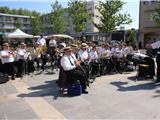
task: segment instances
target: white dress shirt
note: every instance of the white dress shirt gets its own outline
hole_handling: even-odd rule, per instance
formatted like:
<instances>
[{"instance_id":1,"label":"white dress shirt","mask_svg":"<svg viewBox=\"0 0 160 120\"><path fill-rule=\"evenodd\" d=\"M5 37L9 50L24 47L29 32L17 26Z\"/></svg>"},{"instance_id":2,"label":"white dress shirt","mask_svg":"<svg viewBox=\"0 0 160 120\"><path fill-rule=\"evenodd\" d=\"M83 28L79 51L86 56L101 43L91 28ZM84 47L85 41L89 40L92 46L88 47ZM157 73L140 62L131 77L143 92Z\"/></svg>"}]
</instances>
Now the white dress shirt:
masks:
<instances>
[{"instance_id":1,"label":"white dress shirt","mask_svg":"<svg viewBox=\"0 0 160 120\"><path fill-rule=\"evenodd\" d=\"M23 59L27 59L26 52L26 50L21 48L19 48L17 53L16 60Z\"/></svg>"},{"instance_id":2,"label":"white dress shirt","mask_svg":"<svg viewBox=\"0 0 160 120\"><path fill-rule=\"evenodd\" d=\"M160 41L157 41L151 44L151 45L153 49L160 48Z\"/></svg>"},{"instance_id":3,"label":"white dress shirt","mask_svg":"<svg viewBox=\"0 0 160 120\"><path fill-rule=\"evenodd\" d=\"M123 55L123 50L118 48L117 48L115 52L115 56L119 58L123 58L124 54Z\"/></svg>"},{"instance_id":4,"label":"white dress shirt","mask_svg":"<svg viewBox=\"0 0 160 120\"><path fill-rule=\"evenodd\" d=\"M98 54L97 51L95 51L91 50L89 54L90 58L90 61L94 60L98 58Z\"/></svg>"},{"instance_id":5,"label":"white dress shirt","mask_svg":"<svg viewBox=\"0 0 160 120\"><path fill-rule=\"evenodd\" d=\"M104 47L100 47L98 51L99 56L103 55L105 52L105 48Z\"/></svg>"},{"instance_id":6,"label":"white dress shirt","mask_svg":"<svg viewBox=\"0 0 160 120\"><path fill-rule=\"evenodd\" d=\"M87 51L85 50L86 51L80 50L78 53L79 56L81 61L83 62L87 59L88 59L89 56Z\"/></svg>"},{"instance_id":7,"label":"white dress shirt","mask_svg":"<svg viewBox=\"0 0 160 120\"><path fill-rule=\"evenodd\" d=\"M13 62L14 62L14 58L11 54L10 56L10 52L9 50L2 50L0 53L2 64ZM8 56L10 57L5 58L2 56Z\"/></svg>"},{"instance_id":8,"label":"white dress shirt","mask_svg":"<svg viewBox=\"0 0 160 120\"><path fill-rule=\"evenodd\" d=\"M116 55L116 52L120 50L118 49L120 48L114 47L111 48L111 53L112 55Z\"/></svg>"},{"instance_id":9,"label":"white dress shirt","mask_svg":"<svg viewBox=\"0 0 160 120\"><path fill-rule=\"evenodd\" d=\"M57 42L53 39L52 38L49 42L49 47L53 47L57 46Z\"/></svg>"},{"instance_id":10,"label":"white dress shirt","mask_svg":"<svg viewBox=\"0 0 160 120\"><path fill-rule=\"evenodd\" d=\"M61 65L65 71L69 71L75 69L76 67L75 63L72 57L70 56L64 55L61 59L61 63L60 61Z\"/></svg>"},{"instance_id":11,"label":"white dress shirt","mask_svg":"<svg viewBox=\"0 0 160 120\"><path fill-rule=\"evenodd\" d=\"M40 38L37 40L37 44L41 45L42 46L46 45L46 40L44 38Z\"/></svg>"},{"instance_id":12,"label":"white dress shirt","mask_svg":"<svg viewBox=\"0 0 160 120\"><path fill-rule=\"evenodd\" d=\"M149 56L146 55L139 52L141 51L134 51L133 53L133 57L131 58L139 59L144 58Z\"/></svg>"}]
</instances>

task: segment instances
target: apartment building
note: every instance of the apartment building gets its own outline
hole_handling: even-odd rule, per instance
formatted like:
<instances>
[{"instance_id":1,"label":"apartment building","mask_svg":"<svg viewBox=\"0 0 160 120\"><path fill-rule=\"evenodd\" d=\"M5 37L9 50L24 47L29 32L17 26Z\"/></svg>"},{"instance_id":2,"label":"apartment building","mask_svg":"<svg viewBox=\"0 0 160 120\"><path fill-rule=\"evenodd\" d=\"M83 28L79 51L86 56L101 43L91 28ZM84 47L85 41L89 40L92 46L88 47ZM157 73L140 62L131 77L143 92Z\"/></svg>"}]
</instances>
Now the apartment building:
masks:
<instances>
[{"instance_id":1,"label":"apartment building","mask_svg":"<svg viewBox=\"0 0 160 120\"><path fill-rule=\"evenodd\" d=\"M94 23L99 23L100 20L95 16L97 16L101 15L100 14L96 8L97 5L98 7L98 2L96 2L93 0L92 1L88 1L87 3L87 7L86 5L88 13L94 15L94 17L91 17L91 20L88 22L87 27L84 31L81 31L83 32L78 34L83 35L90 37L88 38L93 40L95 39L99 39L97 37L99 36L99 32L97 28L93 25L92 21L94 21ZM41 16L42 26L42 30L44 34L53 34L54 32L52 27L51 18L51 13L47 14ZM66 34L73 35L75 35L75 31L74 31L72 22L70 17L69 16L69 15L66 11L64 15L64 17L65 15L67 19L67 23Z\"/></svg>"},{"instance_id":2,"label":"apartment building","mask_svg":"<svg viewBox=\"0 0 160 120\"><path fill-rule=\"evenodd\" d=\"M12 32L16 29L18 28L16 27L19 21L20 22L22 23L22 30L27 33L31 33L31 18L30 16L16 15L8 14L0 13L0 32L4 32L7 33Z\"/></svg>"},{"instance_id":3,"label":"apartment building","mask_svg":"<svg viewBox=\"0 0 160 120\"><path fill-rule=\"evenodd\" d=\"M154 42L155 41L160 39L160 26L155 23L152 19L151 15L155 12L155 9L159 7L160 1L156 0L151 0L147 1L140 1L140 5L139 18L139 42L143 48L145 45L145 44Z\"/></svg>"}]
</instances>

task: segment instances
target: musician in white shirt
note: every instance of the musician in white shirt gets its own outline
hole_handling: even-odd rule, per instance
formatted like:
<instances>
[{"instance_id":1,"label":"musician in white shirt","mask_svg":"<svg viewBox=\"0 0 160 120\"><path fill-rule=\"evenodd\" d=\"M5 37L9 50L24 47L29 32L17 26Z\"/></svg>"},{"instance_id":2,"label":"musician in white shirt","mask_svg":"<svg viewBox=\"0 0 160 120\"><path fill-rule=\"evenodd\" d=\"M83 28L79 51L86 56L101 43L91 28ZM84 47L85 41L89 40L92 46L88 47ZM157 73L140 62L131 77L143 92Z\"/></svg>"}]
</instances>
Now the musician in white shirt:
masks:
<instances>
[{"instance_id":1,"label":"musician in white shirt","mask_svg":"<svg viewBox=\"0 0 160 120\"><path fill-rule=\"evenodd\" d=\"M75 56L78 61L79 59L78 52L79 50L78 45L74 44L71 44L71 48L73 53Z\"/></svg>"},{"instance_id":2,"label":"musician in white shirt","mask_svg":"<svg viewBox=\"0 0 160 120\"><path fill-rule=\"evenodd\" d=\"M98 55L100 56L104 54L106 49L105 46L106 45L101 45L101 46L98 51Z\"/></svg>"},{"instance_id":3,"label":"musician in white shirt","mask_svg":"<svg viewBox=\"0 0 160 120\"><path fill-rule=\"evenodd\" d=\"M16 58L17 62L17 68L18 68L16 77L22 77L26 69L25 68L27 56L26 49L26 44L22 42L20 45L20 49L19 47Z\"/></svg>"},{"instance_id":4,"label":"musician in white shirt","mask_svg":"<svg viewBox=\"0 0 160 120\"><path fill-rule=\"evenodd\" d=\"M49 47L56 47L57 46L56 37L52 37L52 38L49 42Z\"/></svg>"},{"instance_id":5,"label":"musician in white shirt","mask_svg":"<svg viewBox=\"0 0 160 120\"><path fill-rule=\"evenodd\" d=\"M118 48L115 49L115 56L120 59L122 59L124 57L124 53L122 47L122 46L123 45L119 44Z\"/></svg>"},{"instance_id":6,"label":"musician in white shirt","mask_svg":"<svg viewBox=\"0 0 160 120\"><path fill-rule=\"evenodd\" d=\"M89 54L90 58L89 56L90 60L88 61L94 61L98 59L97 47L95 46L93 46L93 47Z\"/></svg>"},{"instance_id":7,"label":"musician in white shirt","mask_svg":"<svg viewBox=\"0 0 160 120\"><path fill-rule=\"evenodd\" d=\"M98 58L97 47L95 46L93 46L92 49L89 54L90 57L88 58L90 58L89 63L90 61L90 65L92 69L91 70L91 75L93 76L89 76L94 79L101 74L98 72L100 72L99 69L99 63Z\"/></svg>"},{"instance_id":8,"label":"musician in white shirt","mask_svg":"<svg viewBox=\"0 0 160 120\"><path fill-rule=\"evenodd\" d=\"M40 38L39 37L36 43L41 46L45 46L46 45L46 41L43 37L43 35L41 35Z\"/></svg>"},{"instance_id":9,"label":"musician in white shirt","mask_svg":"<svg viewBox=\"0 0 160 120\"><path fill-rule=\"evenodd\" d=\"M81 49L78 53L79 56L82 63L87 61L89 58L88 52L87 51L88 45L86 43L82 43L81 48Z\"/></svg>"},{"instance_id":10,"label":"musician in white shirt","mask_svg":"<svg viewBox=\"0 0 160 120\"><path fill-rule=\"evenodd\" d=\"M15 78L15 72L14 59L15 55L13 51L11 51L8 43L4 43L3 45L3 49L4 50L0 51L0 53L2 64L2 72L5 73L6 73L12 76L11 79L14 80Z\"/></svg>"},{"instance_id":11,"label":"musician in white shirt","mask_svg":"<svg viewBox=\"0 0 160 120\"><path fill-rule=\"evenodd\" d=\"M158 41L157 41L151 44L148 44L146 47L154 49L157 49L156 64L157 62L157 82L160 82L160 40Z\"/></svg>"},{"instance_id":12,"label":"musician in white shirt","mask_svg":"<svg viewBox=\"0 0 160 120\"><path fill-rule=\"evenodd\" d=\"M84 71L82 71L84 70L80 68L80 65L76 62L75 61L73 57L71 56L72 54L72 49L71 51L70 47L67 47L63 49L64 53L64 56L62 57L60 62L62 67L64 70L67 76L67 82L71 83L72 82L70 78L71 77L75 80L80 80L80 84L82 85L82 93L87 93L85 94L89 93L86 91L86 86L87 78ZM79 68L81 69L77 69L78 68Z\"/></svg>"},{"instance_id":13,"label":"musician in white shirt","mask_svg":"<svg viewBox=\"0 0 160 120\"><path fill-rule=\"evenodd\" d=\"M117 53L116 52L119 48L118 49L118 44L116 43L114 43L111 49L111 53L113 56Z\"/></svg>"}]
</instances>

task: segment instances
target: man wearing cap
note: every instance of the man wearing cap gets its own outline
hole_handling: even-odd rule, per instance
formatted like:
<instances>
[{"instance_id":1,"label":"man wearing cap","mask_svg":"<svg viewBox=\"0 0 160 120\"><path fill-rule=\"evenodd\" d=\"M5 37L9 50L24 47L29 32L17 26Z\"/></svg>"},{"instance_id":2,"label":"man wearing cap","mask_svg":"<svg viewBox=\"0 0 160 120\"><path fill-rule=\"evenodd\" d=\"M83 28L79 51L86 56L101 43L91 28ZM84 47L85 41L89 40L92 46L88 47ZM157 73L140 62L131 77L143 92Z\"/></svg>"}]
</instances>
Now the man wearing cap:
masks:
<instances>
[{"instance_id":1,"label":"man wearing cap","mask_svg":"<svg viewBox=\"0 0 160 120\"><path fill-rule=\"evenodd\" d=\"M67 77L73 76L72 77L76 79L74 80L80 80L80 84L82 85L82 93L87 93L85 94L89 93L86 91L86 86L87 78L85 74L85 72L80 69L77 69L80 65L76 62L75 61L71 55L72 53L72 51L70 47L67 47L63 49L64 55L61 59L60 63L67 75ZM70 80L71 79L67 79L68 81L69 82L73 82L68 80Z\"/></svg>"},{"instance_id":2,"label":"man wearing cap","mask_svg":"<svg viewBox=\"0 0 160 120\"><path fill-rule=\"evenodd\" d=\"M10 50L9 44L8 43L4 43L3 46L3 50L0 51L0 53L2 64L2 72L5 73L6 73L12 76L11 79L14 80L15 78L15 73L14 60L15 54L11 51Z\"/></svg>"},{"instance_id":3,"label":"man wearing cap","mask_svg":"<svg viewBox=\"0 0 160 120\"><path fill-rule=\"evenodd\" d=\"M55 60L56 49L57 45L56 39L57 38L53 37L52 38L49 42L49 46L47 52L49 55L51 59L51 63L52 65Z\"/></svg>"},{"instance_id":4,"label":"man wearing cap","mask_svg":"<svg viewBox=\"0 0 160 120\"><path fill-rule=\"evenodd\" d=\"M96 76L99 76L100 72L99 74L99 65L98 58L97 47L95 46L93 46L89 54L90 58L89 56L90 60L89 61L92 69L91 70L92 76L91 77L95 79Z\"/></svg>"},{"instance_id":5,"label":"man wearing cap","mask_svg":"<svg viewBox=\"0 0 160 120\"><path fill-rule=\"evenodd\" d=\"M27 59L26 52L26 44L22 42L20 45L20 48L18 49L16 58L17 62L17 67L18 69L16 77L22 77L22 75L25 71L25 60Z\"/></svg>"},{"instance_id":6,"label":"man wearing cap","mask_svg":"<svg viewBox=\"0 0 160 120\"><path fill-rule=\"evenodd\" d=\"M89 61L89 55L87 51L88 45L86 43L82 43L81 46L81 50L79 50L78 54L81 64L81 65L83 69L86 73L88 78L89 78L89 69L90 71L89 67L89 63L88 65Z\"/></svg>"},{"instance_id":7,"label":"man wearing cap","mask_svg":"<svg viewBox=\"0 0 160 120\"><path fill-rule=\"evenodd\" d=\"M78 53L78 54L80 58L81 62L85 62L85 61L89 60L89 56L87 51L88 45L86 43L82 43L81 48L81 49Z\"/></svg>"},{"instance_id":8,"label":"man wearing cap","mask_svg":"<svg viewBox=\"0 0 160 120\"><path fill-rule=\"evenodd\" d=\"M146 45L147 48L157 49L157 55L156 59L157 67L157 82L160 82L160 40L158 41L157 41L151 44Z\"/></svg>"},{"instance_id":9,"label":"man wearing cap","mask_svg":"<svg viewBox=\"0 0 160 120\"><path fill-rule=\"evenodd\" d=\"M75 55L76 59L79 59L78 52L78 45L74 44L71 44L71 48L74 55Z\"/></svg>"}]
</instances>

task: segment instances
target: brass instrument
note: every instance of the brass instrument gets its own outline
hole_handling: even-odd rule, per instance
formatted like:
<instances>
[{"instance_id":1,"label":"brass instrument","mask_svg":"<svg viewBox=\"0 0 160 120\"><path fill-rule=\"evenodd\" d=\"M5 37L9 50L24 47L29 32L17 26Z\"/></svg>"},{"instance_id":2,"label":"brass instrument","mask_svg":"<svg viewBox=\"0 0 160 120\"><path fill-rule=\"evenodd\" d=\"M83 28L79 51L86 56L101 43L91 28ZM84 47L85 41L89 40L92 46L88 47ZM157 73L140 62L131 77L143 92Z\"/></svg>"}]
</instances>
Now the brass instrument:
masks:
<instances>
[{"instance_id":1,"label":"brass instrument","mask_svg":"<svg viewBox=\"0 0 160 120\"><path fill-rule=\"evenodd\" d=\"M57 47L56 49L56 53L55 54L56 56L60 56L61 53L59 49Z\"/></svg>"},{"instance_id":2,"label":"brass instrument","mask_svg":"<svg viewBox=\"0 0 160 120\"><path fill-rule=\"evenodd\" d=\"M111 56L111 51L107 50L100 56L99 55L99 59L103 59L107 58Z\"/></svg>"}]
</instances>

